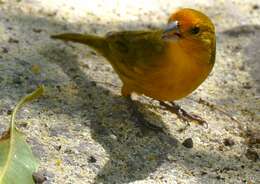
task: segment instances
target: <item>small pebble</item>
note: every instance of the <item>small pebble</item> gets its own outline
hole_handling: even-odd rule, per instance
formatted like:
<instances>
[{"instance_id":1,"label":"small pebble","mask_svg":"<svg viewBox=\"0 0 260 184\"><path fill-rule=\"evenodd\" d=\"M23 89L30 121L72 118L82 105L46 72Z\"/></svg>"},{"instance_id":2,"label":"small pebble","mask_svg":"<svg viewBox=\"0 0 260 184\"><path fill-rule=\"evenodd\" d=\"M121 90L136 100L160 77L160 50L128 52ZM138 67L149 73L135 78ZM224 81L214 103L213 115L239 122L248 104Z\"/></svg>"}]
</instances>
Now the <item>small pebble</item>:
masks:
<instances>
[{"instance_id":1,"label":"small pebble","mask_svg":"<svg viewBox=\"0 0 260 184\"><path fill-rule=\"evenodd\" d=\"M2 53L8 53L9 51L6 47L2 47Z\"/></svg>"},{"instance_id":2,"label":"small pebble","mask_svg":"<svg viewBox=\"0 0 260 184\"><path fill-rule=\"evenodd\" d=\"M91 156L88 158L88 162L91 163L96 163L97 160L96 159L94 156Z\"/></svg>"},{"instance_id":3,"label":"small pebble","mask_svg":"<svg viewBox=\"0 0 260 184\"><path fill-rule=\"evenodd\" d=\"M54 145L53 147L58 151L60 151L62 147L61 145Z\"/></svg>"},{"instance_id":4,"label":"small pebble","mask_svg":"<svg viewBox=\"0 0 260 184\"><path fill-rule=\"evenodd\" d=\"M259 9L259 5L256 4L252 6L252 9L255 10Z\"/></svg>"},{"instance_id":5,"label":"small pebble","mask_svg":"<svg viewBox=\"0 0 260 184\"><path fill-rule=\"evenodd\" d=\"M200 173L201 175L202 176L209 174L205 171L203 171Z\"/></svg>"},{"instance_id":6,"label":"small pebble","mask_svg":"<svg viewBox=\"0 0 260 184\"><path fill-rule=\"evenodd\" d=\"M28 126L28 122L22 122L16 125L20 128L22 127L25 128Z\"/></svg>"},{"instance_id":7,"label":"small pebble","mask_svg":"<svg viewBox=\"0 0 260 184\"><path fill-rule=\"evenodd\" d=\"M41 29L33 28L33 32L38 33L40 33L44 30Z\"/></svg>"},{"instance_id":8,"label":"small pebble","mask_svg":"<svg viewBox=\"0 0 260 184\"><path fill-rule=\"evenodd\" d=\"M41 184L47 180L46 176L45 175L44 171L40 171L38 172L34 172L33 175L33 179L36 184Z\"/></svg>"},{"instance_id":9,"label":"small pebble","mask_svg":"<svg viewBox=\"0 0 260 184\"><path fill-rule=\"evenodd\" d=\"M192 138L187 138L187 139L183 141L182 145L187 148L193 148L193 142Z\"/></svg>"},{"instance_id":10,"label":"small pebble","mask_svg":"<svg viewBox=\"0 0 260 184\"><path fill-rule=\"evenodd\" d=\"M216 178L218 180L225 180L225 178L224 178L219 175L217 175Z\"/></svg>"},{"instance_id":11,"label":"small pebble","mask_svg":"<svg viewBox=\"0 0 260 184\"><path fill-rule=\"evenodd\" d=\"M113 134L110 134L110 138L113 140L117 140L117 136Z\"/></svg>"},{"instance_id":12,"label":"small pebble","mask_svg":"<svg viewBox=\"0 0 260 184\"><path fill-rule=\"evenodd\" d=\"M246 141L249 146L258 145L260 144L260 135L256 133L253 133L249 135Z\"/></svg>"},{"instance_id":13,"label":"small pebble","mask_svg":"<svg viewBox=\"0 0 260 184\"><path fill-rule=\"evenodd\" d=\"M11 115L12 113L12 109L8 109L7 111L7 115Z\"/></svg>"},{"instance_id":14,"label":"small pebble","mask_svg":"<svg viewBox=\"0 0 260 184\"><path fill-rule=\"evenodd\" d=\"M234 145L235 145L235 143L232 139L228 138L226 138L226 140L225 138L223 142L225 146L230 146L230 147Z\"/></svg>"},{"instance_id":15,"label":"small pebble","mask_svg":"<svg viewBox=\"0 0 260 184\"><path fill-rule=\"evenodd\" d=\"M248 82L244 83L242 85L244 89L251 89L252 87L250 83Z\"/></svg>"},{"instance_id":16,"label":"small pebble","mask_svg":"<svg viewBox=\"0 0 260 184\"><path fill-rule=\"evenodd\" d=\"M255 162L259 159L259 156L257 152L253 150L249 149L248 149L245 155L249 160L251 160Z\"/></svg>"},{"instance_id":17,"label":"small pebble","mask_svg":"<svg viewBox=\"0 0 260 184\"><path fill-rule=\"evenodd\" d=\"M9 38L8 42L11 43L19 43L19 40L13 39L14 38Z\"/></svg>"}]
</instances>

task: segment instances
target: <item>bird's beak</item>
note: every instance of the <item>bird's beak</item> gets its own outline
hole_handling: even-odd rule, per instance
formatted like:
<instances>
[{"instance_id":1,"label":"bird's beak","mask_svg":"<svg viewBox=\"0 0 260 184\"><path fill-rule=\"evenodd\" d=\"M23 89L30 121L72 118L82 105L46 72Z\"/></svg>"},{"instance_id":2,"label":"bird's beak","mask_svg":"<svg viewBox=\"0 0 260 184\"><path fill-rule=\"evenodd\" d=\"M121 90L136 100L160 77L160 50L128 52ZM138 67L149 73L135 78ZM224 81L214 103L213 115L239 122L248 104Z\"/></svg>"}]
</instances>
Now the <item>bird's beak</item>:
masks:
<instances>
[{"instance_id":1,"label":"bird's beak","mask_svg":"<svg viewBox=\"0 0 260 184\"><path fill-rule=\"evenodd\" d=\"M177 39L179 39L181 37L179 27L179 22L177 21L173 21L168 24L167 25L164 29L162 36L163 39L169 41L177 41Z\"/></svg>"}]
</instances>

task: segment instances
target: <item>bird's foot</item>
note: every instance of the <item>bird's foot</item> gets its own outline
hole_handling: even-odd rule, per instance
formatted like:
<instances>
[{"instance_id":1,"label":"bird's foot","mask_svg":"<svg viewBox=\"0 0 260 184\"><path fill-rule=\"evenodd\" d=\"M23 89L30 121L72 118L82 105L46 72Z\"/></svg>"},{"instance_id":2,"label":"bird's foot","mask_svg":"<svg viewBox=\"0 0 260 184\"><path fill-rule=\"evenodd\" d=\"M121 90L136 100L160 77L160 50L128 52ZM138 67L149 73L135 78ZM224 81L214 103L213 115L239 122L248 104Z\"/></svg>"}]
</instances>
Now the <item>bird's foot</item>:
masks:
<instances>
[{"instance_id":1,"label":"bird's foot","mask_svg":"<svg viewBox=\"0 0 260 184\"><path fill-rule=\"evenodd\" d=\"M178 105L173 102L168 102L171 104L165 103L167 102L160 101L160 105L164 107L166 110L175 114L181 119L185 122L194 121L198 123L198 124L203 126L207 128L208 127L208 123L199 116L194 114L189 113L183 109ZM185 127L186 128L188 125Z\"/></svg>"},{"instance_id":2,"label":"bird's foot","mask_svg":"<svg viewBox=\"0 0 260 184\"><path fill-rule=\"evenodd\" d=\"M152 124L147 120L146 120L144 116L138 109L138 107L136 103L129 97L127 97L128 104L128 108L131 114L131 120L132 120L137 123L138 123L138 124L143 131L144 129L144 128L152 130L158 132L163 132L163 128L157 126Z\"/></svg>"}]
</instances>

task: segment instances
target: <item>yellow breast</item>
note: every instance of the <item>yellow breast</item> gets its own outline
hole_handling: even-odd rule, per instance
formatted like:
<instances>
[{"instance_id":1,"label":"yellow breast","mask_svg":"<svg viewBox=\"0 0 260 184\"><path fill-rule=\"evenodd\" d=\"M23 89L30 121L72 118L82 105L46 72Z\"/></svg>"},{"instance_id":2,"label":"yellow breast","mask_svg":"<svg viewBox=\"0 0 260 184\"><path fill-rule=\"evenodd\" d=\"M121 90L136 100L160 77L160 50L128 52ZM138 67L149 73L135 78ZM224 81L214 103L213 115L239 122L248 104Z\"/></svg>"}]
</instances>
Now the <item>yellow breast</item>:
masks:
<instances>
[{"instance_id":1,"label":"yellow breast","mask_svg":"<svg viewBox=\"0 0 260 184\"><path fill-rule=\"evenodd\" d=\"M190 43L181 42L177 44L173 43L169 43L166 53L165 57L158 61L159 65L154 68L149 68L149 71L144 71L142 75L141 71L139 74L133 74L135 79L132 78L131 80L127 78L123 79L124 84L128 86L129 89L140 94L143 94L152 98L159 100L167 101L171 101L179 99L186 96L196 89L207 77L212 69L213 65L209 62L211 53L204 49L197 46L187 45ZM189 49L182 48L184 46Z\"/></svg>"}]
</instances>

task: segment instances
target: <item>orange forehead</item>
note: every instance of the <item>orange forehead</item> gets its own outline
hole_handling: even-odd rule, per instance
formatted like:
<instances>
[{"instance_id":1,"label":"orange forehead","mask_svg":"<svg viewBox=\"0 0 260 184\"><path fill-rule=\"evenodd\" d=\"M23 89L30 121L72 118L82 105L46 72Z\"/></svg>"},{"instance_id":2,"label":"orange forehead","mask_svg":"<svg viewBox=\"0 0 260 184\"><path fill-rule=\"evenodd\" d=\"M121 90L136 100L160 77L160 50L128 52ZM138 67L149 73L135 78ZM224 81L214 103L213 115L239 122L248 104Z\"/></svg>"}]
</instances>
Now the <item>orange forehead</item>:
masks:
<instances>
[{"instance_id":1,"label":"orange forehead","mask_svg":"<svg viewBox=\"0 0 260 184\"><path fill-rule=\"evenodd\" d=\"M214 30L214 26L210 19L204 14L203 13L196 10L185 8L186 9L181 9L171 15L168 21L169 22L174 21L178 21L183 30L189 29L191 27L197 25L204 25L208 27L209 27Z\"/></svg>"}]
</instances>

